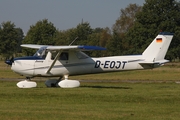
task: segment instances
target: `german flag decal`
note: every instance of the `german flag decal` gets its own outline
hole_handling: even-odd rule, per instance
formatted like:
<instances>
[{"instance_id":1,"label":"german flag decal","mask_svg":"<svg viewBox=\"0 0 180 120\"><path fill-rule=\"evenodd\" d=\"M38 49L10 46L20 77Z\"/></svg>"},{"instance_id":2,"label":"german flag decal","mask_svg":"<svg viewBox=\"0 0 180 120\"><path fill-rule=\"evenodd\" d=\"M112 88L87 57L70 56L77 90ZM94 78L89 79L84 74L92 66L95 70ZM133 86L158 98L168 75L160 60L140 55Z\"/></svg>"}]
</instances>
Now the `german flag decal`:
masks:
<instances>
[{"instance_id":1,"label":"german flag decal","mask_svg":"<svg viewBox=\"0 0 180 120\"><path fill-rule=\"evenodd\" d=\"M157 43L161 43L162 42L162 38L157 38L156 41Z\"/></svg>"}]
</instances>

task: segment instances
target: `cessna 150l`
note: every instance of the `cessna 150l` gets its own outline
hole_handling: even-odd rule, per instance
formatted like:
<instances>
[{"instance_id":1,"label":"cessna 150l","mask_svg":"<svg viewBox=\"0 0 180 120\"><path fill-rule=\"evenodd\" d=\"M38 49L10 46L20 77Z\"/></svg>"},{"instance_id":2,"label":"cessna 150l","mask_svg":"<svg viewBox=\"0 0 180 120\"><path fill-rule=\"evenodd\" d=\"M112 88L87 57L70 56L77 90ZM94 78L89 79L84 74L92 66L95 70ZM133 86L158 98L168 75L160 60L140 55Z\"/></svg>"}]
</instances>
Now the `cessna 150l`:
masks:
<instances>
[{"instance_id":1,"label":"cessna 150l","mask_svg":"<svg viewBox=\"0 0 180 120\"><path fill-rule=\"evenodd\" d=\"M36 82L30 81L30 78L37 77L61 77L57 80L48 80L44 83L49 87L55 86L59 86L63 88L72 88L80 86L80 82L76 80L69 80L67 76L73 75L77 75L88 74L108 72L118 71L133 70L150 69L158 67L169 61L164 58L173 37L173 33L164 32L160 32L157 36L141 55L114 56L96 58L92 58L86 55L83 51L90 50L105 50L105 48L94 46L79 46L81 45L73 46L55 46L43 45L23 44L20 46L29 48L38 49L38 50L33 56L21 57L8 60L4 63L11 65L11 69L16 73L24 76L28 79L17 83L18 88L32 88L37 86ZM64 76L64 80L60 79Z\"/></svg>"}]
</instances>

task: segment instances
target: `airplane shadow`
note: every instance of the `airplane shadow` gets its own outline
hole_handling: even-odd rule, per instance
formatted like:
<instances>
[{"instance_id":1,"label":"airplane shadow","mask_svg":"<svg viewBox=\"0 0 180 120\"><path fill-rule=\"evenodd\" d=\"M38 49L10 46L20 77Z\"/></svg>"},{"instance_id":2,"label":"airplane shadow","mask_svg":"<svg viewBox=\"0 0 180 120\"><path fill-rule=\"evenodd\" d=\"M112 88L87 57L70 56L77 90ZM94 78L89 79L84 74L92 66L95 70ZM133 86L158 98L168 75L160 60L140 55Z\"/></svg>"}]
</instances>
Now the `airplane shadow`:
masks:
<instances>
[{"instance_id":1,"label":"airplane shadow","mask_svg":"<svg viewBox=\"0 0 180 120\"><path fill-rule=\"evenodd\" d=\"M109 86L88 86L84 85L79 87L86 88L97 88L110 89L133 89L130 87L123 87Z\"/></svg>"}]
</instances>

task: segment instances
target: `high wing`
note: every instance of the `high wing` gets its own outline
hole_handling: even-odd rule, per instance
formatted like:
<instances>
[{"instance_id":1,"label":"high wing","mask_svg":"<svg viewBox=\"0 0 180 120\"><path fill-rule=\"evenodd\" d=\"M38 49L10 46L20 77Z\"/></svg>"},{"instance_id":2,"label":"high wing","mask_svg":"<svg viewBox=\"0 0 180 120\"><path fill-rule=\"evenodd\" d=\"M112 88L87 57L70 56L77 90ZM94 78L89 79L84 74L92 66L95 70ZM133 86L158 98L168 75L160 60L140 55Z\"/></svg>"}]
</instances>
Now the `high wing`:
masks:
<instances>
[{"instance_id":1,"label":"high wing","mask_svg":"<svg viewBox=\"0 0 180 120\"><path fill-rule=\"evenodd\" d=\"M45 48L47 50L53 51L54 50L58 51L58 52L54 60L46 72L48 75L56 62L62 51L63 50L78 50L83 51L98 50L105 50L107 49L102 47L96 46L87 46L83 45L71 46L55 46L43 45L27 44L23 44L20 46L24 47L36 49Z\"/></svg>"},{"instance_id":2,"label":"high wing","mask_svg":"<svg viewBox=\"0 0 180 120\"><path fill-rule=\"evenodd\" d=\"M96 50L105 50L107 49L102 47L96 46L87 46L81 45L83 46L49 46L45 49L52 50L57 50L70 49L77 49L83 51Z\"/></svg>"},{"instance_id":3,"label":"high wing","mask_svg":"<svg viewBox=\"0 0 180 120\"><path fill-rule=\"evenodd\" d=\"M40 49L42 47L47 47L49 45L41 45L29 44L22 44L21 47L31 48L36 49Z\"/></svg>"},{"instance_id":4,"label":"high wing","mask_svg":"<svg viewBox=\"0 0 180 120\"><path fill-rule=\"evenodd\" d=\"M97 50L105 50L107 49L102 47L96 46L87 46L83 45L71 46L56 46L46 45L42 45L28 44L22 44L21 47L24 47L36 49L40 49L42 47L46 47L47 50L64 50L73 49L77 49L82 51Z\"/></svg>"}]
</instances>

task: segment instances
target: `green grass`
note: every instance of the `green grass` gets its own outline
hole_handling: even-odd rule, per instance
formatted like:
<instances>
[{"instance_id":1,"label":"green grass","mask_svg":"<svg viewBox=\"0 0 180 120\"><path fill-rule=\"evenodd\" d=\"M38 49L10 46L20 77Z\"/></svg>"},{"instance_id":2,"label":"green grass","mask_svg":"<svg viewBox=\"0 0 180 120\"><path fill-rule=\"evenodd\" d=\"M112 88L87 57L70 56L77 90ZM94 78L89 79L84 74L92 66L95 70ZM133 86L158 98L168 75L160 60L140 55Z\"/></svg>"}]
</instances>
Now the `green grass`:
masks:
<instances>
[{"instance_id":1,"label":"green grass","mask_svg":"<svg viewBox=\"0 0 180 120\"><path fill-rule=\"evenodd\" d=\"M175 82L169 83L82 83L81 87L72 89L52 88L46 88L43 82L38 82L38 87L33 89L19 89L15 86L15 82L11 82L1 81L0 84L0 119L28 119L26 120L35 119L33 120L42 119L57 119L70 120L74 119L81 120L90 120L94 119L99 120L107 120L111 119L116 120L122 119L127 120L150 120L154 119L161 120L178 120L180 116L180 89L179 84L173 83Z\"/></svg>"},{"instance_id":2,"label":"green grass","mask_svg":"<svg viewBox=\"0 0 180 120\"><path fill-rule=\"evenodd\" d=\"M94 83L90 83L82 82L79 88L70 89L54 88L46 88L44 84L44 80L37 82L39 87L31 89L20 89L16 87L17 81L10 80L12 81L0 80L0 119L19 120L37 120L42 119L61 120L59 119L68 120L93 120L91 119L100 120L120 120L118 119L127 120L153 120L151 119L160 120L178 120L180 117L180 84L177 84L176 81L180 81L180 63L171 63L159 68L151 70L119 72L102 74L88 75L75 76L71 76L70 79L87 80L96 80L100 82ZM14 73L2 62L0 62L0 78L24 78ZM130 82L124 82L124 80L129 80L148 81L146 82L140 82L136 83ZM34 80L41 79L42 78L37 78ZM115 80L115 83L110 81ZM148 83L149 79L152 82Z\"/></svg>"}]
</instances>

